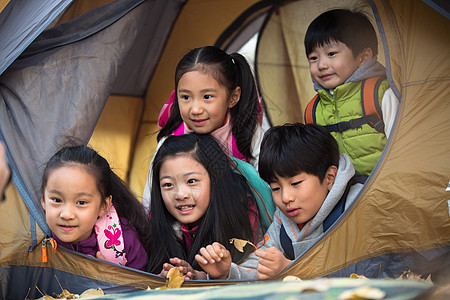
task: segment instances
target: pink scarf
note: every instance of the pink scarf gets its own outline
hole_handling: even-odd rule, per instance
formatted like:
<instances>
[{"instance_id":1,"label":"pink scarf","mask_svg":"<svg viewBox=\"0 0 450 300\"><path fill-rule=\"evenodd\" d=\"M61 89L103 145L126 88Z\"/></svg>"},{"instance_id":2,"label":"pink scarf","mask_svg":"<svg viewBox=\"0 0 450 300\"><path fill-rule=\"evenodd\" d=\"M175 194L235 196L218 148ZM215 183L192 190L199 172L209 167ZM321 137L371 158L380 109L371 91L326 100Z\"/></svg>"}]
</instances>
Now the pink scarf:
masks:
<instances>
[{"instance_id":1,"label":"pink scarf","mask_svg":"<svg viewBox=\"0 0 450 300\"><path fill-rule=\"evenodd\" d=\"M109 211L102 217L97 220L95 226L94 226L97 239L98 246L100 253L104 256L107 261L119 264L120 265L125 266L127 261L124 249L123 231L122 230L117 212L112 203Z\"/></svg>"}]
</instances>

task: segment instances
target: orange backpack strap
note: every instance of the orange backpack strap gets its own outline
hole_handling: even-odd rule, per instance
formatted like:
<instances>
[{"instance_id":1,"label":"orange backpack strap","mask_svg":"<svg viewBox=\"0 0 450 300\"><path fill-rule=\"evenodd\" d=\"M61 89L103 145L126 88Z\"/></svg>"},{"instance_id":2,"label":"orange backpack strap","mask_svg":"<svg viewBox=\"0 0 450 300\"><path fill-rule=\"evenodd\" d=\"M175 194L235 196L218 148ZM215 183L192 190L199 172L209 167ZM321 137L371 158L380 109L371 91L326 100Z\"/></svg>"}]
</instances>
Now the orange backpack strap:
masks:
<instances>
[{"instance_id":1,"label":"orange backpack strap","mask_svg":"<svg viewBox=\"0 0 450 300\"><path fill-rule=\"evenodd\" d=\"M382 112L381 108L379 104L379 96L378 94L379 88L382 82L387 77L383 76L375 76L362 81L361 86L361 105L364 116L374 115L375 121L369 122L369 125L376 129L376 130L380 132L384 132L384 126Z\"/></svg>"},{"instance_id":2,"label":"orange backpack strap","mask_svg":"<svg viewBox=\"0 0 450 300\"><path fill-rule=\"evenodd\" d=\"M316 124L316 108L320 99L318 92L313 99L309 102L305 110L304 116L305 124Z\"/></svg>"}]
</instances>

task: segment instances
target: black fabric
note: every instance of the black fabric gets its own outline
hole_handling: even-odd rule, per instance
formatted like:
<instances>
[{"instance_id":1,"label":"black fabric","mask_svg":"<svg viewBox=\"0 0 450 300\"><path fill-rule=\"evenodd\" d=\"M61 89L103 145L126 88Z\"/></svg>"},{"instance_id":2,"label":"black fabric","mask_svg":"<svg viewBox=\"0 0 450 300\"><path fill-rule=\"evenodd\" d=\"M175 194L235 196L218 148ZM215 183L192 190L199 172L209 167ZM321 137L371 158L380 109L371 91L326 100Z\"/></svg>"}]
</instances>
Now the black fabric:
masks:
<instances>
[{"instance_id":1,"label":"black fabric","mask_svg":"<svg viewBox=\"0 0 450 300\"><path fill-rule=\"evenodd\" d=\"M287 234L283 224L282 223L280 230L280 241L283 249L285 253L285 257L291 260L294 260L295 257L293 248L292 241Z\"/></svg>"}]
</instances>

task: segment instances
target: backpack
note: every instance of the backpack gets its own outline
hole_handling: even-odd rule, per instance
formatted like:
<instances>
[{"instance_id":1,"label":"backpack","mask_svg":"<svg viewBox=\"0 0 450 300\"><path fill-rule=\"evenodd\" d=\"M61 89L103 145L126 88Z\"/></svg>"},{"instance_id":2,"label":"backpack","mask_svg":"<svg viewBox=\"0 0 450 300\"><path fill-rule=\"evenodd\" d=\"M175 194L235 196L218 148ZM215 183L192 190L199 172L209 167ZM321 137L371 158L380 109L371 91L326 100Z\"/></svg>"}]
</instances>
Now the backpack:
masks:
<instances>
[{"instance_id":1,"label":"backpack","mask_svg":"<svg viewBox=\"0 0 450 300\"><path fill-rule=\"evenodd\" d=\"M276 208L272 198L272 192L268 184L264 181L261 178L253 166L246 162L232 156L228 156L232 167L235 172L242 175L245 179L256 201L256 205L259 212L260 225L264 233L273 221L273 216Z\"/></svg>"},{"instance_id":2,"label":"backpack","mask_svg":"<svg viewBox=\"0 0 450 300\"><path fill-rule=\"evenodd\" d=\"M380 84L387 77L383 76L376 76L363 80L361 84L361 105L363 113L363 117L328 125L323 126L330 132L342 132L351 129L359 128L364 124L368 124L379 132L384 134L384 125L381 108L380 109L378 92ZM316 108L320 100L319 94L316 95L308 104L305 110L304 118L305 120L305 124L316 124Z\"/></svg>"},{"instance_id":3,"label":"backpack","mask_svg":"<svg viewBox=\"0 0 450 300\"><path fill-rule=\"evenodd\" d=\"M354 184L359 183L364 184L368 177L367 175L362 175L355 171L355 175L350 179L342 196L328 216L325 219L323 223L323 232L325 233L336 221L345 210L345 205L348 194L350 189ZM292 241L288 235L282 223L280 230L280 242L285 254L286 258L293 260L295 259L294 249L293 248Z\"/></svg>"}]
</instances>

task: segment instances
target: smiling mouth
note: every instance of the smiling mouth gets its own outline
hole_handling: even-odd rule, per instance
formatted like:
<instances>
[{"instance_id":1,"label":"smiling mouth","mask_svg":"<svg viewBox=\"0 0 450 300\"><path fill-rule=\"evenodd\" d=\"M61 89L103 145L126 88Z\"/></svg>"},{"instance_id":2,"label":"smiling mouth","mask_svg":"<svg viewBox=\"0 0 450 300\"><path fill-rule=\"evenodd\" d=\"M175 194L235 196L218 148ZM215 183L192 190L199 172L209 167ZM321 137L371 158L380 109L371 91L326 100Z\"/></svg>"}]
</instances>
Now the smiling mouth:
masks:
<instances>
[{"instance_id":1,"label":"smiling mouth","mask_svg":"<svg viewBox=\"0 0 450 300\"><path fill-rule=\"evenodd\" d=\"M198 119L196 120L191 120L195 125L200 126L198 125L202 125L209 119Z\"/></svg>"},{"instance_id":2,"label":"smiling mouth","mask_svg":"<svg viewBox=\"0 0 450 300\"><path fill-rule=\"evenodd\" d=\"M320 76L321 79L325 79L330 77L333 75L331 74L327 74Z\"/></svg>"},{"instance_id":3,"label":"smiling mouth","mask_svg":"<svg viewBox=\"0 0 450 300\"><path fill-rule=\"evenodd\" d=\"M69 231L79 226L73 225L60 225L62 224L58 225L59 228L64 231Z\"/></svg>"},{"instance_id":4,"label":"smiling mouth","mask_svg":"<svg viewBox=\"0 0 450 300\"><path fill-rule=\"evenodd\" d=\"M178 206L177 209L181 211L187 211L191 210L196 206L194 205L185 205L181 206Z\"/></svg>"}]
</instances>

